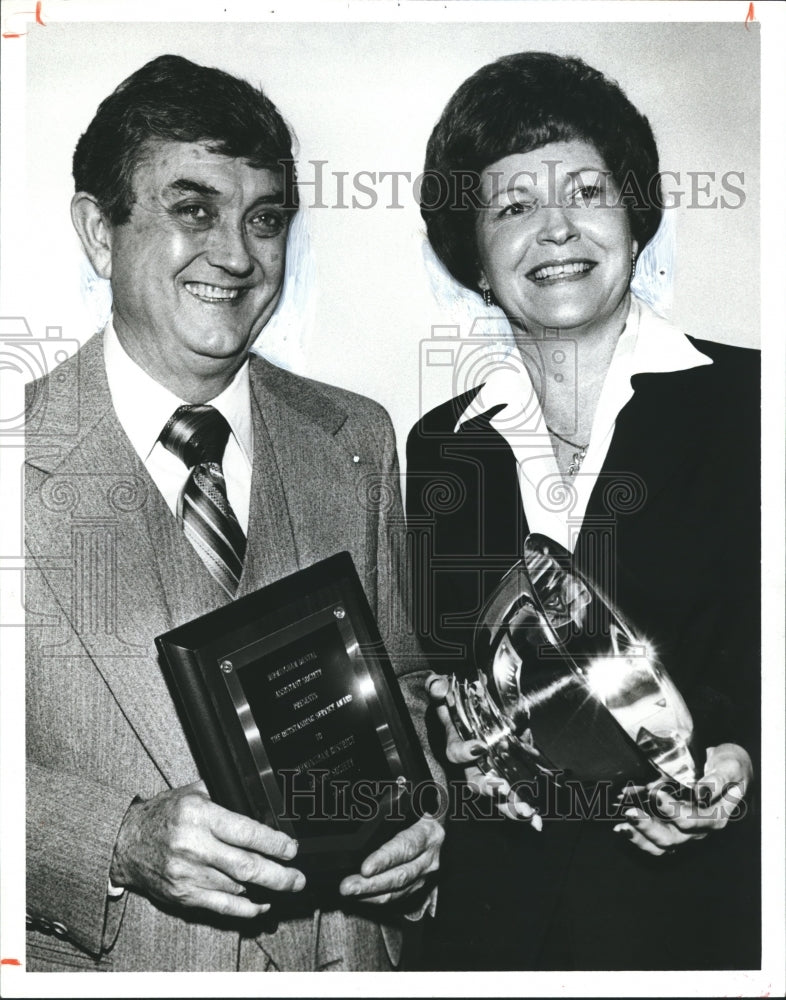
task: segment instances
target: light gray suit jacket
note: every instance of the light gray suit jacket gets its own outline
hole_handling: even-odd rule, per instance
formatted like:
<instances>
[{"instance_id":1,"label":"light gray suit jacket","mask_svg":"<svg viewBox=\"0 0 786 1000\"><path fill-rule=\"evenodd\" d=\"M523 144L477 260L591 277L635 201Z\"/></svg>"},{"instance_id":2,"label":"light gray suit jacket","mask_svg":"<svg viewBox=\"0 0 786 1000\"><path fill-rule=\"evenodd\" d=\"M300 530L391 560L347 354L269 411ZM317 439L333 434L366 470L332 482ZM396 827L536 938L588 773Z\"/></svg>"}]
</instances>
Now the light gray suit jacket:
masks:
<instances>
[{"instance_id":1,"label":"light gray suit jacket","mask_svg":"<svg viewBox=\"0 0 786 1000\"><path fill-rule=\"evenodd\" d=\"M388 968L397 961L402 937L394 919L383 929L384 911L334 912L276 921L275 909L257 925L234 925L203 914L170 911L131 891L116 899L107 897L107 880L117 832L131 801L195 781L199 776L154 651L153 637L227 601L187 541L120 426L110 401L100 335L29 390L28 402L26 482L27 607L28 969L195 970L350 968ZM422 737L424 667L402 615L397 529L403 525L393 431L385 410L368 399L285 372L254 356L250 366L254 445L247 555L238 597L345 548L351 553Z\"/></svg>"}]
</instances>

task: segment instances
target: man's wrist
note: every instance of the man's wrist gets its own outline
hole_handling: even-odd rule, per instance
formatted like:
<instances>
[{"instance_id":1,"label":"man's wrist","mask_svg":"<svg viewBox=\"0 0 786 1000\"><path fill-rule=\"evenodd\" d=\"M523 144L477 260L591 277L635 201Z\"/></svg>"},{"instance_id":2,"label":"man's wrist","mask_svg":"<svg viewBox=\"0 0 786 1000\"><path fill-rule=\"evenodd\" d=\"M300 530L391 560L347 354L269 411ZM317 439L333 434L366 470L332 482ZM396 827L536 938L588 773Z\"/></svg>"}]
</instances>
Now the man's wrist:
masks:
<instances>
[{"instance_id":1,"label":"man's wrist","mask_svg":"<svg viewBox=\"0 0 786 1000\"><path fill-rule=\"evenodd\" d=\"M127 888L131 887L131 881L127 865L128 849L134 838L135 819L143 800L136 798L130 804L124 816L119 828L110 867L108 880L110 896L119 896Z\"/></svg>"}]
</instances>

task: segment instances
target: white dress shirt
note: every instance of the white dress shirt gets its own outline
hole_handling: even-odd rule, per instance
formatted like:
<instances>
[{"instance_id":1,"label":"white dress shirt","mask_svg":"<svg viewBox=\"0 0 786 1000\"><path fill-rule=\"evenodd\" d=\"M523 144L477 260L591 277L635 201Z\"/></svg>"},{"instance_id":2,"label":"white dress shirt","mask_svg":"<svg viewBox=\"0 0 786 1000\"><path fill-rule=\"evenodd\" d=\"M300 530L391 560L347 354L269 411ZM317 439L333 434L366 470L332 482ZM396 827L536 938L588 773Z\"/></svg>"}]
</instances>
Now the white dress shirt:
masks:
<instances>
[{"instance_id":1,"label":"white dress shirt","mask_svg":"<svg viewBox=\"0 0 786 1000\"><path fill-rule=\"evenodd\" d=\"M455 432L465 422L498 406L503 406L489 421L511 447L517 462L520 494L529 530L546 535L573 552L581 528L589 499L608 453L618 415L634 394L630 378L638 373L671 372L712 364L712 360L698 351L682 332L654 313L648 305L633 296L626 324L616 346L601 392L585 456L577 473L564 480L558 468L548 429L528 371L518 350L514 350L504 364L494 369L457 422ZM554 340L555 349L569 348L569 341ZM570 364L569 349L564 349L565 361Z\"/></svg>"},{"instance_id":2,"label":"white dress shirt","mask_svg":"<svg viewBox=\"0 0 786 1000\"><path fill-rule=\"evenodd\" d=\"M173 514L177 512L178 498L190 472L181 460L158 441L158 437L175 410L185 403L145 372L124 350L110 321L105 330L104 357L110 393L119 422ZM227 497L245 534L248 530L253 444L248 360L223 392L209 402L226 418L231 430L222 462L227 489Z\"/></svg>"}]
</instances>

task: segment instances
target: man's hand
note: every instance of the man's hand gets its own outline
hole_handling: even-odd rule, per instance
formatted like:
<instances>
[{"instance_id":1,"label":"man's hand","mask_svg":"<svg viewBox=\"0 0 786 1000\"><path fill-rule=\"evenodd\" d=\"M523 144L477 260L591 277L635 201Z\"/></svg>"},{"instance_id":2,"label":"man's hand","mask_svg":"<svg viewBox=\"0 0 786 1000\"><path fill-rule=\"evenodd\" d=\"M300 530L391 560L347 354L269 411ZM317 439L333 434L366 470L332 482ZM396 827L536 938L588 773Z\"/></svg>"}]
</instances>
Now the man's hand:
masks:
<instances>
[{"instance_id":1,"label":"man's hand","mask_svg":"<svg viewBox=\"0 0 786 1000\"><path fill-rule=\"evenodd\" d=\"M476 762L487 754L487 748L478 740L463 741L453 723L447 703L449 695L450 683L447 677L432 673L426 680L426 687L446 734L446 756L450 763L464 765L466 781L477 793L493 799L496 803L498 811L508 818L528 821L535 830L542 830L542 819L539 813L529 804L516 796L508 782L491 769L481 769Z\"/></svg>"},{"instance_id":2,"label":"man's hand","mask_svg":"<svg viewBox=\"0 0 786 1000\"><path fill-rule=\"evenodd\" d=\"M624 811L626 822L614 827L614 831L628 837L634 846L653 855L673 854L680 847L689 841L703 839L710 833L724 828L744 797L753 773L750 757L744 749L734 744L723 744L708 750L704 774L696 784L693 801L679 801L665 791L661 782L654 782L646 787L653 805L652 816L633 806ZM632 794L642 792L643 788L631 788L626 791ZM624 795L619 798L624 803Z\"/></svg>"},{"instance_id":3,"label":"man's hand","mask_svg":"<svg viewBox=\"0 0 786 1000\"><path fill-rule=\"evenodd\" d=\"M410 827L398 833L363 861L359 874L346 877L340 885L341 895L357 897L367 903L384 904L414 893L425 885L427 876L438 869L440 848L444 838L443 826L431 816L425 815Z\"/></svg>"},{"instance_id":4,"label":"man's hand","mask_svg":"<svg viewBox=\"0 0 786 1000\"><path fill-rule=\"evenodd\" d=\"M305 876L295 869L283 866L270 859L291 860L297 853L297 843L286 835L253 820L220 807L210 800L201 781L188 786L163 792L149 800L132 804L120 828L110 873L111 880L115 885L129 888L162 902L188 908L204 908L229 917L253 918L269 909L270 903L257 904L242 895L246 885L254 885L281 892L297 892L305 886Z\"/></svg>"}]
</instances>

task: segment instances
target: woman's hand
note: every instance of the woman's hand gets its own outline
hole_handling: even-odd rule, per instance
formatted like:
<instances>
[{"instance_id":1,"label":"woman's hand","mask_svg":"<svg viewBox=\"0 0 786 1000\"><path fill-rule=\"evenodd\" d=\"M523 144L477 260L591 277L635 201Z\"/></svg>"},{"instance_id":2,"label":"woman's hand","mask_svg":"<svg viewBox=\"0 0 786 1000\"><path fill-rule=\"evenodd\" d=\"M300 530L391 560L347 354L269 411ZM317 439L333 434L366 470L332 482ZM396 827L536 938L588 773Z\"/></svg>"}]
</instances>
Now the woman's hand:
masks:
<instances>
[{"instance_id":1,"label":"woman's hand","mask_svg":"<svg viewBox=\"0 0 786 1000\"><path fill-rule=\"evenodd\" d=\"M750 758L743 748L734 744L723 744L708 749L704 775L698 780L692 801L679 801L665 791L662 781L653 782L645 788L649 792L653 815L631 806L623 812L627 821L614 827L614 831L629 838L636 847L655 856L673 853L688 841L703 839L710 833L724 828L743 799L754 772ZM620 798L623 803L626 794L636 794L645 790L641 788L629 788Z\"/></svg>"},{"instance_id":2,"label":"woman's hand","mask_svg":"<svg viewBox=\"0 0 786 1000\"><path fill-rule=\"evenodd\" d=\"M478 740L462 740L453 723L447 702L450 685L449 679L443 675L431 674L426 681L426 687L446 734L446 756L451 763L463 765L467 783L476 793L494 800L500 813L511 819L528 821L539 832L542 828L542 819L539 813L528 803L519 798L506 780L491 769L481 769L477 762L487 754L486 747Z\"/></svg>"},{"instance_id":3,"label":"woman's hand","mask_svg":"<svg viewBox=\"0 0 786 1000\"><path fill-rule=\"evenodd\" d=\"M345 878L340 885L341 895L355 896L364 902L379 905L403 898L423 888L431 875L438 871L440 850L445 835L442 823L429 815L424 815L410 827L398 833L363 861L359 873Z\"/></svg>"}]
</instances>

